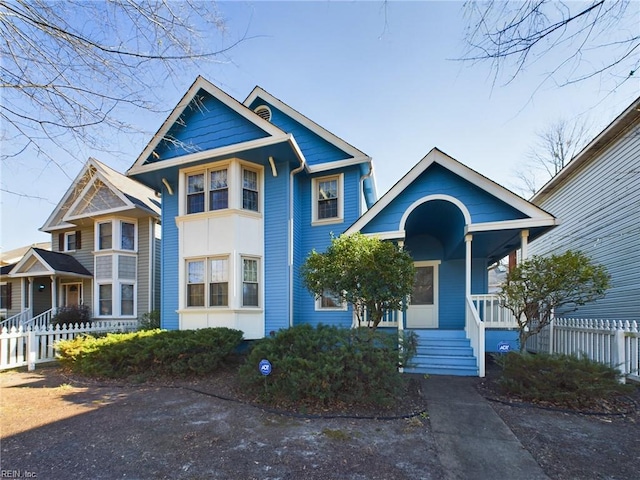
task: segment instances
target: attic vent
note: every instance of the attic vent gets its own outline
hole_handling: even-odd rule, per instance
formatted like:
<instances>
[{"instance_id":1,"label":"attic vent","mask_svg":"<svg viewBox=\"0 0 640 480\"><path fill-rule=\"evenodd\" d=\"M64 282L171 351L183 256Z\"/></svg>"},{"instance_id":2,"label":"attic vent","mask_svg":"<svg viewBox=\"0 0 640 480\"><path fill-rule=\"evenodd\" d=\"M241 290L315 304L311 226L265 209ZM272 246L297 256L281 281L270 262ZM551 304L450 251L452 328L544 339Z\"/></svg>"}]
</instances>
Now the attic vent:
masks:
<instances>
[{"instance_id":1,"label":"attic vent","mask_svg":"<svg viewBox=\"0 0 640 480\"><path fill-rule=\"evenodd\" d=\"M262 105L257 107L254 111L254 112L262 118L267 121L271 121L271 111L269 107L265 105Z\"/></svg>"}]
</instances>

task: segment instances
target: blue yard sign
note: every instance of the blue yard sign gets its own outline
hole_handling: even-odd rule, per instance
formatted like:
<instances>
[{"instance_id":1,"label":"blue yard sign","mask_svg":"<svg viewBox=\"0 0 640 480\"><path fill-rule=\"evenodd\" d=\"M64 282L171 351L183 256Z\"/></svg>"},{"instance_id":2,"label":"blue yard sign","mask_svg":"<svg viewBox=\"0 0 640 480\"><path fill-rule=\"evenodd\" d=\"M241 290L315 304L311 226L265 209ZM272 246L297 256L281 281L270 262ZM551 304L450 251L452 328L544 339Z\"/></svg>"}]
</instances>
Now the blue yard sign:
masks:
<instances>
[{"instance_id":1,"label":"blue yard sign","mask_svg":"<svg viewBox=\"0 0 640 480\"><path fill-rule=\"evenodd\" d=\"M502 341L498 343L498 351L501 353L508 353L510 350L510 345L508 342Z\"/></svg>"},{"instance_id":2,"label":"blue yard sign","mask_svg":"<svg viewBox=\"0 0 640 480\"><path fill-rule=\"evenodd\" d=\"M264 359L260 361L259 366L259 370L261 374L266 376L270 374L272 369L272 365L271 364L268 360Z\"/></svg>"}]
</instances>

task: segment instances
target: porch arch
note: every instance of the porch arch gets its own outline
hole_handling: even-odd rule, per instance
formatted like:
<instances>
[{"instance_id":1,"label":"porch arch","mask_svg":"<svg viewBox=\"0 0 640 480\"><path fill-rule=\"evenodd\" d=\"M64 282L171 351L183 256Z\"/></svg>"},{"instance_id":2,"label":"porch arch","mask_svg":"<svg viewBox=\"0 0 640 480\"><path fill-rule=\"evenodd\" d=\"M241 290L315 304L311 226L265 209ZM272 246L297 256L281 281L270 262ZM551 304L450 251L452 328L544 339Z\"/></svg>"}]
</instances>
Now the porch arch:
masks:
<instances>
[{"instance_id":1,"label":"porch arch","mask_svg":"<svg viewBox=\"0 0 640 480\"><path fill-rule=\"evenodd\" d=\"M430 201L437 200L442 200L447 201L455 205L461 212L464 218L465 226L471 225L471 217L469 212L465 205L457 198L443 194L432 194L421 198L413 202L405 211L399 223L399 231L405 231L406 223L412 212L421 205Z\"/></svg>"}]
</instances>

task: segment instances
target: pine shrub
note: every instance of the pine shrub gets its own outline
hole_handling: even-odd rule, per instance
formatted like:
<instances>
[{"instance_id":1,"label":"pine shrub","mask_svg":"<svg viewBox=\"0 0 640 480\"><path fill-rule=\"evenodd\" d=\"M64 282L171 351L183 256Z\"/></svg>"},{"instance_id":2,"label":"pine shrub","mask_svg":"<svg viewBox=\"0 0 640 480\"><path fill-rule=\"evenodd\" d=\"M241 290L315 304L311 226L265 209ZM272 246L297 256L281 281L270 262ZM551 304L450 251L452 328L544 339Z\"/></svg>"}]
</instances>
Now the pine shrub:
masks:
<instances>
[{"instance_id":1,"label":"pine shrub","mask_svg":"<svg viewBox=\"0 0 640 480\"><path fill-rule=\"evenodd\" d=\"M263 402L276 406L305 408L350 405L375 406L383 407L391 405L397 395L401 394L405 386L404 379L397 371L399 357L397 335L366 329L348 329L322 325L315 327L308 325L300 325L277 332L273 337L257 341L251 350L244 365L240 369L241 382L247 391ZM261 374L258 367L262 358L272 363L272 373L266 377ZM405 360L411 356L413 352L405 352ZM407 338L406 345L411 346L415 344Z\"/></svg>"},{"instance_id":2,"label":"pine shrub","mask_svg":"<svg viewBox=\"0 0 640 480\"><path fill-rule=\"evenodd\" d=\"M203 375L214 372L231 356L242 341L242 331L225 328L207 328L198 330L169 331L156 329L129 333L109 334L103 337L83 336L57 343L59 361L65 367L76 373L90 376L116 378L136 375L148 377L167 375Z\"/></svg>"}]
</instances>

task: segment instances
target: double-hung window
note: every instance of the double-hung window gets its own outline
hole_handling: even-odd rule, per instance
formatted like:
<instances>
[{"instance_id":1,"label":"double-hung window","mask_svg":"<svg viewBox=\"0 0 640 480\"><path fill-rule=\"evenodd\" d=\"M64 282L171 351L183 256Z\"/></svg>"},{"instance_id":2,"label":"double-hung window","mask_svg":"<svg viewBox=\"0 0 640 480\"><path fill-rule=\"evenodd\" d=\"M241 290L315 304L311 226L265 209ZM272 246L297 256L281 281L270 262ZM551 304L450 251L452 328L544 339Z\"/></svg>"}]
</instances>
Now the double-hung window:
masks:
<instances>
[{"instance_id":1,"label":"double-hung window","mask_svg":"<svg viewBox=\"0 0 640 480\"><path fill-rule=\"evenodd\" d=\"M210 171L209 210L219 210L228 208L228 172L226 168L224 169Z\"/></svg>"},{"instance_id":2,"label":"double-hung window","mask_svg":"<svg viewBox=\"0 0 640 480\"><path fill-rule=\"evenodd\" d=\"M64 247L65 252L66 251L75 251L77 248L77 239L79 232L68 232L64 234L65 249Z\"/></svg>"},{"instance_id":3,"label":"double-hung window","mask_svg":"<svg viewBox=\"0 0 640 480\"><path fill-rule=\"evenodd\" d=\"M187 306L191 307L198 306L202 307L205 305L204 301L205 279L205 260L198 260L196 261L189 261L187 264Z\"/></svg>"},{"instance_id":4,"label":"double-hung window","mask_svg":"<svg viewBox=\"0 0 640 480\"><path fill-rule=\"evenodd\" d=\"M248 306L255 307L259 306L259 285L258 280L259 276L258 267L258 260L250 258L242 258L242 306Z\"/></svg>"},{"instance_id":5,"label":"double-hung window","mask_svg":"<svg viewBox=\"0 0 640 480\"><path fill-rule=\"evenodd\" d=\"M259 200L258 183L258 173L255 171L242 168L242 208L246 210L259 211L259 205L258 198Z\"/></svg>"},{"instance_id":6,"label":"double-hung window","mask_svg":"<svg viewBox=\"0 0 640 480\"><path fill-rule=\"evenodd\" d=\"M109 222L98 223L98 250L107 250L112 249L113 242L112 241L112 221L107 221Z\"/></svg>"},{"instance_id":7,"label":"double-hung window","mask_svg":"<svg viewBox=\"0 0 640 480\"><path fill-rule=\"evenodd\" d=\"M120 244L122 250L135 250L135 224L127 222L122 221L120 222L121 236L121 246Z\"/></svg>"},{"instance_id":8,"label":"double-hung window","mask_svg":"<svg viewBox=\"0 0 640 480\"><path fill-rule=\"evenodd\" d=\"M215 258L209 260L209 306L214 307L228 306L228 298L229 294L228 287L228 259L224 258Z\"/></svg>"},{"instance_id":9,"label":"double-hung window","mask_svg":"<svg viewBox=\"0 0 640 480\"><path fill-rule=\"evenodd\" d=\"M187 299L187 307L227 307L229 304L229 265L228 258L214 257L215 258L200 259L187 261L187 289L186 293Z\"/></svg>"},{"instance_id":10,"label":"double-hung window","mask_svg":"<svg viewBox=\"0 0 640 480\"><path fill-rule=\"evenodd\" d=\"M204 173L197 173L199 174L187 175L187 214L203 212L205 211Z\"/></svg>"},{"instance_id":11,"label":"double-hung window","mask_svg":"<svg viewBox=\"0 0 640 480\"><path fill-rule=\"evenodd\" d=\"M321 223L333 223L342 221L343 213L343 200L342 196L343 186L342 187L343 179L342 175L336 175L332 176L313 179L313 221Z\"/></svg>"}]
</instances>

